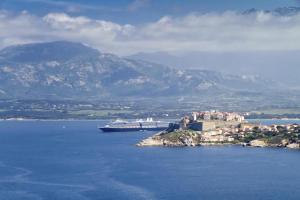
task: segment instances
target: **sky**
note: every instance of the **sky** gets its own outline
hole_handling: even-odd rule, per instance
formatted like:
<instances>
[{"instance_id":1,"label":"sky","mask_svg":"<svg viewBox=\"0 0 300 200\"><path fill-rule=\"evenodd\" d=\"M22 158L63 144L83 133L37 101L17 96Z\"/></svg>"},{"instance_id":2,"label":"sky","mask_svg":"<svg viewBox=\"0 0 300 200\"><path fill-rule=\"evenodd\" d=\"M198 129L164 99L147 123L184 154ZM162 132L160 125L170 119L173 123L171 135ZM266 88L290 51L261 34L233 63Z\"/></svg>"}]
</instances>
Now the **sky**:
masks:
<instances>
[{"instance_id":1,"label":"sky","mask_svg":"<svg viewBox=\"0 0 300 200\"><path fill-rule=\"evenodd\" d=\"M279 7L300 6L300 1L294 0L187 0L78 0L71 1L62 0L0 0L0 48L12 45L28 43L61 40L68 40L83 43L103 51L120 55L128 55L140 52L158 52L162 51L169 52L229 52L252 51L281 51L300 50L300 15L280 16L261 11L248 15L241 14L246 10L253 8L260 10L272 10Z\"/></svg>"},{"instance_id":2,"label":"sky","mask_svg":"<svg viewBox=\"0 0 300 200\"><path fill-rule=\"evenodd\" d=\"M202 13L209 12L217 12L231 10L243 11L251 8L264 9L273 9L278 7L293 6L299 5L298 0L70 0L1 0L0 5L1 9L19 12L26 10L31 13L36 15L43 16L51 12L64 12L74 16L81 15L96 19L99 19L111 21L122 24L141 24L158 20L166 15L179 16L183 16L192 12L198 12Z\"/></svg>"}]
</instances>

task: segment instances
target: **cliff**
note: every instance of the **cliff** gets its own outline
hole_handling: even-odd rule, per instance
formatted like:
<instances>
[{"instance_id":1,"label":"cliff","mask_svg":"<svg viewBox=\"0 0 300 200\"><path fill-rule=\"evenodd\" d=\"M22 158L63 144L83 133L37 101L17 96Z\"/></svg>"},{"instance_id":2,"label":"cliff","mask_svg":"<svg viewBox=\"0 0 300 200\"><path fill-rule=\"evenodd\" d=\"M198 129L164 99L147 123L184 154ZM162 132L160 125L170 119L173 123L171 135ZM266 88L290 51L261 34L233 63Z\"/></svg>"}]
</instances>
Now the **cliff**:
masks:
<instances>
[{"instance_id":1,"label":"cliff","mask_svg":"<svg viewBox=\"0 0 300 200\"><path fill-rule=\"evenodd\" d=\"M181 131L176 131L168 133L166 132L161 132L143 140L136 145L139 146L167 146L171 147L182 146L198 146L215 145L234 144L234 141L230 141L226 139L220 140L213 139L211 140L205 140L205 136L204 138L203 135L199 134L199 132L190 130L183 130Z\"/></svg>"}]
</instances>

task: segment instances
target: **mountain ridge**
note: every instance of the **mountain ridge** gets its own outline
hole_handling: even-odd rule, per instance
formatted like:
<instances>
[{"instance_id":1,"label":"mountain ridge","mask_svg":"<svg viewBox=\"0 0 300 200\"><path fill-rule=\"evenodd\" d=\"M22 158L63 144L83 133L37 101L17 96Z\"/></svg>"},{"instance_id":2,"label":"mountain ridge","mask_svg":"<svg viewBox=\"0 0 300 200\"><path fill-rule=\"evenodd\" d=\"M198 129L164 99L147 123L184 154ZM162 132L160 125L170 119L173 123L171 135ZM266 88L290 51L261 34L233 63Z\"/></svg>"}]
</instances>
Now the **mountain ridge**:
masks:
<instances>
[{"instance_id":1,"label":"mountain ridge","mask_svg":"<svg viewBox=\"0 0 300 200\"><path fill-rule=\"evenodd\" d=\"M102 53L96 50L79 43L64 41L19 45L6 48L0 51L0 96L7 98L55 98L59 99L66 98L76 99L93 98L98 99L110 97L118 98L123 97L147 97L176 96L195 96L221 94L232 94L236 92L261 92L270 88L270 82L259 77L228 75L217 72L206 70L194 70L176 69L160 64L153 63L146 61L122 58L113 54Z\"/></svg>"}]
</instances>

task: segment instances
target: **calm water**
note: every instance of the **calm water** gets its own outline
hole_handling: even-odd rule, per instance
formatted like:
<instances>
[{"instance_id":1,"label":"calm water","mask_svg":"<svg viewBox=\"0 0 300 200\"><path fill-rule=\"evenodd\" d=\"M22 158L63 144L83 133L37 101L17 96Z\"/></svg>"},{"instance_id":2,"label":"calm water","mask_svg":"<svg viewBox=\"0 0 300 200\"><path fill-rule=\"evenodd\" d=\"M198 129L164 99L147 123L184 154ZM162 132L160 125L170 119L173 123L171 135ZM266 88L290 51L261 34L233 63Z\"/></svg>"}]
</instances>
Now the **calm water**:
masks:
<instances>
[{"instance_id":1,"label":"calm water","mask_svg":"<svg viewBox=\"0 0 300 200\"><path fill-rule=\"evenodd\" d=\"M229 200L234 199L276 200L291 199L299 200L300 194L300 151L296 150L261 148L223 147L173 148L136 148L134 144L153 133L142 133L144 132L103 134L97 130L97 126L104 122L87 121L59 122L2 122L0 124L0 200L37 200L44 199L48 200L99 199L200 199L208 200L221 199Z\"/></svg>"}]
</instances>

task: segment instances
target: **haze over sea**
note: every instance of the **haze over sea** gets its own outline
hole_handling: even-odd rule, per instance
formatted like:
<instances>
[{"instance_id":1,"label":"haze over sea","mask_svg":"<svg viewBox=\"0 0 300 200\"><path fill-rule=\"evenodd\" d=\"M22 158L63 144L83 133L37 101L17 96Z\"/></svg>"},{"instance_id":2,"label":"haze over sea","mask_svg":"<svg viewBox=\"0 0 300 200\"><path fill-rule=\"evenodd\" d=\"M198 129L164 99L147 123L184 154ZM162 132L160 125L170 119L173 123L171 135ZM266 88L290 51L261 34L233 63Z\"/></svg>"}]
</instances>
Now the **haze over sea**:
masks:
<instances>
[{"instance_id":1,"label":"haze over sea","mask_svg":"<svg viewBox=\"0 0 300 200\"><path fill-rule=\"evenodd\" d=\"M139 148L134 145L142 139L155 133L152 132L114 133L102 133L96 129L98 125L104 125L107 121L0 121L0 199L26 200L83 199L195 199L247 199L266 200L299 199L300 193L300 175L299 171L300 161L300 151L294 150L271 148L245 148L237 146L209 147L183 148L165 148L159 147ZM277 121L263 120L262 123L290 123L291 121Z\"/></svg>"}]
</instances>

